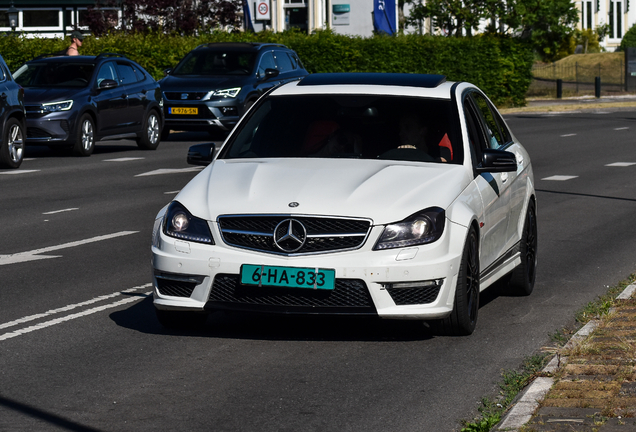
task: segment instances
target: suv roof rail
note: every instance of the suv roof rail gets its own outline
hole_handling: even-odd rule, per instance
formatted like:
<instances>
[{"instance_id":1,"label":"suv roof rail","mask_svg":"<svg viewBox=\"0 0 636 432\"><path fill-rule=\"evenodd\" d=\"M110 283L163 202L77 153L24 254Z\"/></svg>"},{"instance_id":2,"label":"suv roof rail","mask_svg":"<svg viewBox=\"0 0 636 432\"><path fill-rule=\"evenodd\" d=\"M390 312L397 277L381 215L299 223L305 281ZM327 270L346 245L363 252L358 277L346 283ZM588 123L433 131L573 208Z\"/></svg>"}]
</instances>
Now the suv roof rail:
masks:
<instances>
[{"instance_id":1,"label":"suv roof rail","mask_svg":"<svg viewBox=\"0 0 636 432\"><path fill-rule=\"evenodd\" d=\"M446 82L446 76L442 75L428 74L388 73L317 73L308 75L299 82L298 86L338 85L383 85L434 88Z\"/></svg>"},{"instance_id":2,"label":"suv roof rail","mask_svg":"<svg viewBox=\"0 0 636 432\"><path fill-rule=\"evenodd\" d=\"M43 58L54 57L62 57L67 55L65 54L63 54L61 50L60 52L54 53L48 53L42 54L38 56L31 60L38 60Z\"/></svg>"},{"instance_id":3,"label":"suv roof rail","mask_svg":"<svg viewBox=\"0 0 636 432\"><path fill-rule=\"evenodd\" d=\"M199 45L194 49L206 48L210 48L222 46L229 48L231 47L242 48L246 48L250 47L259 49L259 48L268 46L286 48L286 46L282 44L274 43L247 42L246 42L213 42Z\"/></svg>"},{"instance_id":4,"label":"suv roof rail","mask_svg":"<svg viewBox=\"0 0 636 432\"><path fill-rule=\"evenodd\" d=\"M107 53L102 53L96 56L95 59L98 59L106 57L126 58L128 58L125 54L115 53L105 52Z\"/></svg>"}]
</instances>

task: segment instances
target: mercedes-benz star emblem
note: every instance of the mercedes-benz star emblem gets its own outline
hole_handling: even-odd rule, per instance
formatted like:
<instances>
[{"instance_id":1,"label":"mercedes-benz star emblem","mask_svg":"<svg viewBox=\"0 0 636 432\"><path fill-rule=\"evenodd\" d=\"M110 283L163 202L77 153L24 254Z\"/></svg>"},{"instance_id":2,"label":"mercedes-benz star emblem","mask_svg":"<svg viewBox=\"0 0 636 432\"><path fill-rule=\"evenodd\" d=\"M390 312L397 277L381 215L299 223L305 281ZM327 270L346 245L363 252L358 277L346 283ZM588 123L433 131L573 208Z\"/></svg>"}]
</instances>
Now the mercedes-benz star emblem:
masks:
<instances>
[{"instance_id":1,"label":"mercedes-benz star emblem","mask_svg":"<svg viewBox=\"0 0 636 432\"><path fill-rule=\"evenodd\" d=\"M188 93L182 93L181 95L181 99L184 100L188 99Z\"/></svg>"},{"instance_id":2,"label":"mercedes-benz star emblem","mask_svg":"<svg viewBox=\"0 0 636 432\"><path fill-rule=\"evenodd\" d=\"M297 202L290 202L288 205L289 207L294 208L299 206L299 203Z\"/></svg>"},{"instance_id":3,"label":"mercedes-benz star emblem","mask_svg":"<svg viewBox=\"0 0 636 432\"><path fill-rule=\"evenodd\" d=\"M305 243L307 235L306 234L306 230L303 224L297 220L293 219L285 219L276 226L273 237L275 245L282 251L288 253L292 253L300 250Z\"/></svg>"}]
</instances>

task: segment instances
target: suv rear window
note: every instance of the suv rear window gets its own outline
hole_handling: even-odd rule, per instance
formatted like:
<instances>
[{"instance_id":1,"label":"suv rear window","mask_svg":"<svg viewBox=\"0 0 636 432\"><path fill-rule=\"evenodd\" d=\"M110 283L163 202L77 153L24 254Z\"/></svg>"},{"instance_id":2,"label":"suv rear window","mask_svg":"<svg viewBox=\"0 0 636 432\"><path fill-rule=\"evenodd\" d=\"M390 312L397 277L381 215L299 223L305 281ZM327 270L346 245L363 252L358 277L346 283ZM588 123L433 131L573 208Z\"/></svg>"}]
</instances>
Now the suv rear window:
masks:
<instances>
[{"instance_id":1,"label":"suv rear window","mask_svg":"<svg viewBox=\"0 0 636 432\"><path fill-rule=\"evenodd\" d=\"M252 52L216 50L203 49L190 52L176 67L172 75L248 75L253 71L256 54Z\"/></svg>"},{"instance_id":2,"label":"suv rear window","mask_svg":"<svg viewBox=\"0 0 636 432\"><path fill-rule=\"evenodd\" d=\"M314 158L319 157L403 160L407 161L463 163L463 152L457 111L450 100L444 100L393 96L345 95L271 96L259 105L224 148L219 159L246 158Z\"/></svg>"}]
</instances>

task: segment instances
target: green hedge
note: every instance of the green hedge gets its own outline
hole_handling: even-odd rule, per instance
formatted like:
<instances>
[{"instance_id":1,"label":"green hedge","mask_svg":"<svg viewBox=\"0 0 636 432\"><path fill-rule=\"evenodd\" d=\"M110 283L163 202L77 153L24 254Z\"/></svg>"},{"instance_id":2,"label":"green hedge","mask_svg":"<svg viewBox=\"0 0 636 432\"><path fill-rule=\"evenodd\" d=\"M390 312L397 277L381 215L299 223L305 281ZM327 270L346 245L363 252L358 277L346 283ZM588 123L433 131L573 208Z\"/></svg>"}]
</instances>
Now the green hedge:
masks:
<instances>
[{"instance_id":1,"label":"green hedge","mask_svg":"<svg viewBox=\"0 0 636 432\"><path fill-rule=\"evenodd\" d=\"M482 88L497 106L524 105L526 92L530 84L533 55L530 47L513 38L481 36L463 38L409 35L393 37L381 36L366 38L337 35L330 31L323 31L310 35L292 31L279 33L233 33L217 32L198 36L186 37L161 34L112 34L101 38L87 37L80 50L81 54L93 55L104 52L115 52L124 53L139 63L158 80L162 77L164 69L175 66L182 57L195 47L202 43L236 41L271 42L284 44L296 51L308 70L313 73L324 72L380 72L433 73L446 75L449 80L468 81ZM25 62L41 54L57 52L66 48L70 41L60 39L45 39L7 36L0 38L0 51L12 71Z\"/></svg>"}]
</instances>

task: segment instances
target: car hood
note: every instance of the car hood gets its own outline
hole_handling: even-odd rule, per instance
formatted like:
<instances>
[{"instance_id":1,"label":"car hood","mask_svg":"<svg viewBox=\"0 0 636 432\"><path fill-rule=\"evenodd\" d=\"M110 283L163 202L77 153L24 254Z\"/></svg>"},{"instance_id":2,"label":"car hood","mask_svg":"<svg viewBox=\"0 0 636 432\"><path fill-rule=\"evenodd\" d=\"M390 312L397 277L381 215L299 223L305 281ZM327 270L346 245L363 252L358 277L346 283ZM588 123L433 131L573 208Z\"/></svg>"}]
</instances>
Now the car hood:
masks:
<instances>
[{"instance_id":1,"label":"car hood","mask_svg":"<svg viewBox=\"0 0 636 432\"><path fill-rule=\"evenodd\" d=\"M72 89L64 88L47 88L33 87L24 89L24 103L27 105L54 102L77 98L78 94L86 90L82 88L76 88Z\"/></svg>"},{"instance_id":2,"label":"car hood","mask_svg":"<svg viewBox=\"0 0 636 432\"><path fill-rule=\"evenodd\" d=\"M384 224L401 220L420 210L434 206L446 209L471 181L466 169L459 165L351 159L234 159L216 161L195 177L176 197L193 215L208 220L216 220L219 215L234 214L307 214L371 218L374 224ZM291 202L298 203L296 207L289 206Z\"/></svg>"},{"instance_id":3,"label":"car hood","mask_svg":"<svg viewBox=\"0 0 636 432\"><path fill-rule=\"evenodd\" d=\"M233 76L206 76L196 75L176 76L170 75L158 81L163 91L205 91L219 89L223 88L242 87L247 79L249 79L249 75Z\"/></svg>"}]
</instances>

